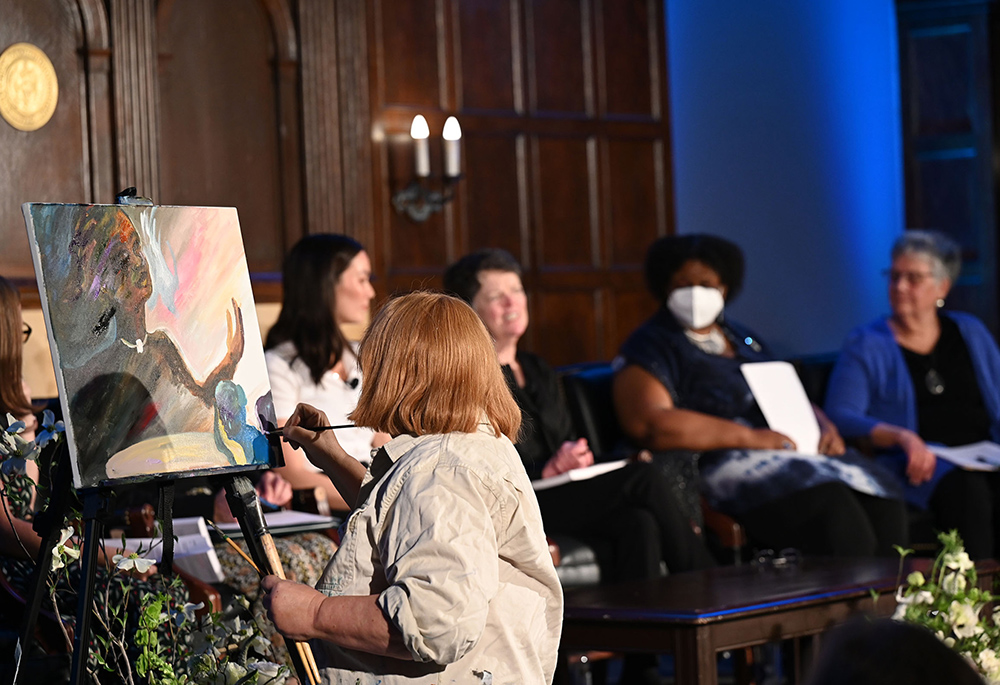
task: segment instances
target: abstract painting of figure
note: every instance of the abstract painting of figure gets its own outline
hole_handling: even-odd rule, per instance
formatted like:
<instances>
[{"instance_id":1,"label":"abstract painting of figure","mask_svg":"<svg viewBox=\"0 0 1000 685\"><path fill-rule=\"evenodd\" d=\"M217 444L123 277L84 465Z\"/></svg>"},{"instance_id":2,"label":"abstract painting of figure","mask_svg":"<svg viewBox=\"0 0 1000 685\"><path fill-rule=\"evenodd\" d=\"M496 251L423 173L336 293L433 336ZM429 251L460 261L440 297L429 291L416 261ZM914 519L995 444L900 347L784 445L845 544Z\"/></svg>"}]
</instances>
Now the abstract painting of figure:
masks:
<instances>
[{"instance_id":1,"label":"abstract painting of figure","mask_svg":"<svg viewBox=\"0 0 1000 685\"><path fill-rule=\"evenodd\" d=\"M274 425L274 413L237 213L234 208L52 204L28 203L23 206L67 429L76 488L94 487L105 481L161 476L193 475L220 470L241 470L275 464L277 457L263 432Z\"/></svg>"}]
</instances>

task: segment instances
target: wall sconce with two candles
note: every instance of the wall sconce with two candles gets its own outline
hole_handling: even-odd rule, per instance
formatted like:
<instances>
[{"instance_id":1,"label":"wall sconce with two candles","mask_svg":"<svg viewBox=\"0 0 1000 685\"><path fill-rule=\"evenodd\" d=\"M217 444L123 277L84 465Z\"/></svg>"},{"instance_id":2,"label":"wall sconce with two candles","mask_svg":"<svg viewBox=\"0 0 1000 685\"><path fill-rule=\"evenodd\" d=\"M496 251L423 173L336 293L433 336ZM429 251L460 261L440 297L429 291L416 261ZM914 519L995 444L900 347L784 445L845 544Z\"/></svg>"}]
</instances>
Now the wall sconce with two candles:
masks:
<instances>
[{"instance_id":1,"label":"wall sconce with two candles","mask_svg":"<svg viewBox=\"0 0 1000 685\"><path fill-rule=\"evenodd\" d=\"M404 188L396 192L392 198L392 203L397 212L405 215L415 222L425 222L432 213L442 211L443 207L454 198L453 184L461 178L460 147L461 129L456 116L447 117L443 131L444 171L441 190L432 190L426 186L426 180L430 177L429 128L425 116L417 114L411 123L410 136L414 144L415 175L412 181Z\"/></svg>"}]
</instances>

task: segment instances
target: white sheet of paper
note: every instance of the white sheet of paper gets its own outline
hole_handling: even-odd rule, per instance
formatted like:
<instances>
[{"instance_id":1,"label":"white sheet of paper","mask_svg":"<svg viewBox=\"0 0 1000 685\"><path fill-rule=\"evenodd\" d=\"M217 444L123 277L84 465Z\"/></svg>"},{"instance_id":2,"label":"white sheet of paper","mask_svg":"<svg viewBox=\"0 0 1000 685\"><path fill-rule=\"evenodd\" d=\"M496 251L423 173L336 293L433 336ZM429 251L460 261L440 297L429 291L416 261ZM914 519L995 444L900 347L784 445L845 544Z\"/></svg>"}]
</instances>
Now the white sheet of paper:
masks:
<instances>
[{"instance_id":1,"label":"white sheet of paper","mask_svg":"<svg viewBox=\"0 0 1000 685\"><path fill-rule=\"evenodd\" d=\"M987 471L995 471L1000 469L1000 445L989 441L983 441L956 447L949 447L932 444L927 447L938 456L966 470Z\"/></svg>"},{"instance_id":2,"label":"white sheet of paper","mask_svg":"<svg viewBox=\"0 0 1000 685\"><path fill-rule=\"evenodd\" d=\"M284 510L275 512L268 512L264 514L265 522L269 529L286 528L298 526L303 526L325 524L329 527L335 525L331 517L311 513L292 510ZM241 533L239 522L218 523L219 528L228 534Z\"/></svg>"},{"instance_id":3,"label":"white sheet of paper","mask_svg":"<svg viewBox=\"0 0 1000 685\"><path fill-rule=\"evenodd\" d=\"M535 491L543 490L574 481L586 480L624 467L628 462L627 458L624 460L598 463L591 466L576 469L551 477L532 481L532 486Z\"/></svg>"},{"instance_id":4,"label":"white sheet of paper","mask_svg":"<svg viewBox=\"0 0 1000 685\"><path fill-rule=\"evenodd\" d=\"M791 438L796 443L796 451L801 454L817 455L820 436L820 429L813 409L794 367L787 361L748 363L741 365L741 370L770 428Z\"/></svg>"},{"instance_id":5,"label":"white sheet of paper","mask_svg":"<svg viewBox=\"0 0 1000 685\"><path fill-rule=\"evenodd\" d=\"M174 564L179 568L202 581L210 583L222 582L225 578L205 522L202 517L187 517L174 519L174 533L176 537L174 549ZM140 556L160 562L162 555L162 538L126 538L126 544L129 551L137 551L141 545L144 553ZM105 539L106 549L121 548L121 539Z\"/></svg>"}]
</instances>

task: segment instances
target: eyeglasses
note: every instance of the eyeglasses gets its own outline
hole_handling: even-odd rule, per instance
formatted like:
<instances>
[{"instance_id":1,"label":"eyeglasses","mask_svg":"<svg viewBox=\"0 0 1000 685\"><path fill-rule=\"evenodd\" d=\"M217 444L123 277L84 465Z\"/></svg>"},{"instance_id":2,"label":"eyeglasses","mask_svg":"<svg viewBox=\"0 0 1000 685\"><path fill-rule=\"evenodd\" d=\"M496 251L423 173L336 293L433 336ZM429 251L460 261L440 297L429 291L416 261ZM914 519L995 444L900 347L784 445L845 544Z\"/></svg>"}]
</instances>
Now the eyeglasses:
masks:
<instances>
[{"instance_id":1,"label":"eyeglasses","mask_svg":"<svg viewBox=\"0 0 1000 685\"><path fill-rule=\"evenodd\" d=\"M758 551L756 555L751 561L751 565L758 568L782 568L798 566L801 560L801 552L793 548L785 548L777 552L772 549L765 549Z\"/></svg>"},{"instance_id":2,"label":"eyeglasses","mask_svg":"<svg viewBox=\"0 0 1000 685\"><path fill-rule=\"evenodd\" d=\"M895 285L901 280L905 280L908 285L912 287L916 287L923 283L926 279L935 277L933 273L928 272L899 271L891 269L887 269L882 272L883 275L888 277L890 282Z\"/></svg>"},{"instance_id":3,"label":"eyeglasses","mask_svg":"<svg viewBox=\"0 0 1000 685\"><path fill-rule=\"evenodd\" d=\"M24 322L23 327L23 342L27 342L31 336L32 330L31 326Z\"/></svg>"}]
</instances>

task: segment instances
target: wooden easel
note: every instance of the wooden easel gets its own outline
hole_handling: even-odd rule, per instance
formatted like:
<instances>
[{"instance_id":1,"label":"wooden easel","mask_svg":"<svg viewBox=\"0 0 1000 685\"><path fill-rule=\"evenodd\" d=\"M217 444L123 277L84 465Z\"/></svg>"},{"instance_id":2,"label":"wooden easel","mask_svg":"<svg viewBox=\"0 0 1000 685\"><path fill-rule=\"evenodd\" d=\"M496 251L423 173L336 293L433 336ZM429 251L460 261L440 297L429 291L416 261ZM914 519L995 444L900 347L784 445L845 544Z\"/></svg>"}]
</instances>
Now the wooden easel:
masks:
<instances>
[{"instance_id":1,"label":"wooden easel","mask_svg":"<svg viewBox=\"0 0 1000 685\"><path fill-rule=\"evenodd\" d=\"M108 518L113 487L128 487L119 482L105 482L94 488L79 491L83 502L84 537L70 683L82 685L89 655L91 617L99 549ZM51 556L70 505L72 494L72 469L66 450L60 447L55 456L54 474L49 505L36 519L34 529L42 539L14 656L19 665L24 655L28 654L34 640L34 631L42 601L45 596ZM263 518L256 492L242 472L236 472L227 483L227 498L234 516L239 522L254 562L262 572L284 578L284 572ZM162 474L160 481L160 517L163 530L163 560L160 569L169 575L172 567L172 507L174 479L184 474ZM318 683L318 672L307 645L297 649L288 649L300 682L304 685ZM116 193L116 205L153 205L149 199L138 195L134 186Z\"/></svg>"},{"instance_id":2,"label":"wooden easel","mask_svg":"<svg viewBox=\"0 0 1000 685\"><path fill-rule=\"evenodd\" d=\"M111 509L112 488L107 485L82 491L84 532L83 549L70 678L70 684L79 685L84 682L90 644L92 609L97 571L98 551ZM35 530L43 539L28 592L27 603L20 628L15 660L19 662L29 653L34 641L34 632L42 600L46 595L51 556L69 508L72 478L68 459L58 459L55 465L49 505L36 519ZM262 573L285 577L262 513L256 492L246 475L239 474L232 477L226 486L228 503L234 516L239 523L252 558ZM297 675L303 685L317 682L315 664L308 649L298 649L293 641L288 641L290 657ZM61 446L56 456L67 452ZM166 481L166 487L172 486L173 481Z\"/></svg>"}]
</instances>

